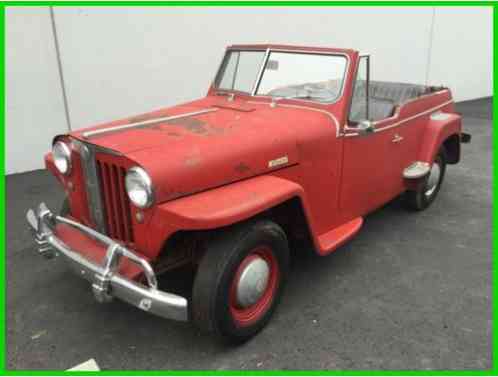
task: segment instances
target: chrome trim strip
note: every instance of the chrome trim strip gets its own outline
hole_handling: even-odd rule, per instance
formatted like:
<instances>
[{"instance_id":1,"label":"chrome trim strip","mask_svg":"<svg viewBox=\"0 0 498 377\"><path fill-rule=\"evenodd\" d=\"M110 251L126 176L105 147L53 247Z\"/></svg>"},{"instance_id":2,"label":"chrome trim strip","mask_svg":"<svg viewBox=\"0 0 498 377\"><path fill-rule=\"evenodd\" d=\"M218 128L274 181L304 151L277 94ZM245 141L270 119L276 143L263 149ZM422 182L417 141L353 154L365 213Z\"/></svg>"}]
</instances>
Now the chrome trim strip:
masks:
<instances>
[{"instance_id":1,"label":"chrome trim strip","mask_svg":"<svg viewBox=\"0 0 498 377\"><path fill-rule=\"evenodd\" d=\"M84 138L89 138L89 137L106 133L111 132L117 131L143 126L174 120L180 119L192 116L199 115L219 110L215 108L210 108L193 112L176 115L158 118L143 121L129 124L100 129L85 132L82 134Z\"/></svg>"},{"instance_id":2,"label":"chrome trim strip","mask_svg":"<svg viewBox=\"0 0 498 377\"><path fill-rule=\"evenodd\" d=\"M333 121L336 131L336 137L340 137L340 131L339 122L335 116L332 113L322 109L319 109L312 107L298 105L286 104L277 103L276 107L282 107L293 108L309 110L317 112L319 112L326 115ZM262 105L266 105L271 107L271 103L262 102L256 101L247 101L247 103Z\"/></svg>"},{"instance_id":3,"label":"chrome trim strip","mask_svg":"<svg viewBox=\"0 0 498 377\"><path fill-rule=\"evenodd\" d=\"M39 253L47 257L52 257L58 252L65 258L76 273L92 283L92 290L98 302L108 302L116 297L143 310L162 317L183 321L188 320L187 300L183 297L159 290L155 273L148 261L106 236L70 219L55 215L42 202L38 207L36 212L31 209L26 214L27 220L34 234L36 242L39 246ZM77 250L73 250L57 237L53 229L57 222L72 226L88 236L93 238L107 246L107 250L102 266L83 257ZM127 258L141 267L147 280L148 287L131 280L118 273L119 262L122 257Z\"/></svg>"},{"instance_id":4,"label":"chrome trim strip","mask_svg":"<svg viewBox=\"0 0 498 377\"><path fill-rule=\"evenodd\" d=\"M375 133L384 131L392 128L397 127L407 122L417 118L424 115L428 114L437 110L454 102L453 100L449 100L437 106L417 114L416 114L387 126L381 128L375 129ZM358 132L344 134L344 137L350 137L359 136ZM345 131L353 131L356 129L353 127L348 127L346 124ZM386 118L387 119L399 117L399 110L394 117ZM382 121L386 121L384 120L374 122L374 126L375 125Z\"/></svg>"},{"instance_id":5,"label":"chrome trim strip","mask_svg":"<svg viewBox=\"0 0 498 377\"><path fill-rule=\"evenodd\" d=\"M100 148L91 144L82 142L76 139L72 139L73 144L80 155L82 164L81 164L83 172L89 212L90 212L91 220L95 223L97 230L103 233L107 232L104 212L99 179L97 173L96 160L95 156L97 151L100 151Z\"/></svg>"}]
</instances>

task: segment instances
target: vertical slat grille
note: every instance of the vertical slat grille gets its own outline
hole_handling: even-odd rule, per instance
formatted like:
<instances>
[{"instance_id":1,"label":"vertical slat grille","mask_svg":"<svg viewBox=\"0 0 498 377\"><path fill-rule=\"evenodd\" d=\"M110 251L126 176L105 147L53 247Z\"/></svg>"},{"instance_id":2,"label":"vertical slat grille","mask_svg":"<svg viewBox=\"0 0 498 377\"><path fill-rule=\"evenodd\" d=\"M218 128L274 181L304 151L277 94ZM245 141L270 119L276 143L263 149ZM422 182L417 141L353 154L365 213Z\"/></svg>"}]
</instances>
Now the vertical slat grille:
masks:
<instances>
[{"instance_id":1,"label":"vertical slat grille","mask_svg":"<svg viewBox=\"0 0 498 377\"><path fill-rule=\"evenodd\" d=\"M133 239L133 233L132 228L131 213L130 202L127 194L126 193L125 182L125 178L126 170L122 167L118 169L119 177L120 175L119 182L119 190L122 194L121 195L121 203L123 214L126 214L126 216L123 216L124 231L125 237L131 241L132 243Z\"/></svg>"},{"instance_id":2,"label":"vertical slat grille","mask_svg":"<svg viewBox=\"0 0 498 377\"><path fill-rule=\"evenodd\" d=\"M126 170L118 165L101 160L96 159L97 173L99 178L101 191L102 200L104 204L107 232L110 237L128 242L133 242L134 240L132 227L130 203L125 188L125 176Z\"/></svg>"}]
</instances>

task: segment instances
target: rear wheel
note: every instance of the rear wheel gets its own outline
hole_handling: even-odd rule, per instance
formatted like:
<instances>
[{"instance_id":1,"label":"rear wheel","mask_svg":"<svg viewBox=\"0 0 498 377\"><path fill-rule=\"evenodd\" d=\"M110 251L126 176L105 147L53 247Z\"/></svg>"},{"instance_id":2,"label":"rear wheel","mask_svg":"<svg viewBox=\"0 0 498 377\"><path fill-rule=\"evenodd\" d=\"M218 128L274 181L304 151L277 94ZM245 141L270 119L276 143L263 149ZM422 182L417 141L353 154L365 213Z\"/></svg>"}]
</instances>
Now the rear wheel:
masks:
<instances>
[{"instance_id":1,"label":"rear wheel","mask_svg":"<svg viewBox=\"0 0 498 377\"><path fill-rule=\"evenodd\" d=\"M227 340L234 342L242 342L252 337L262 329L270 319L279 301L288 271L289 252L285 233L278 225L270 221L261 221L240 225L225 231L210 243L200 263L194 282L191 312L193 322L200 328L216 334Z\"/></svg>"},{"instance_id":2,"label":"rear wheel","mask_svg":"<svg viewBox=\"0 0 498 377\"><path fill-rule=\"evenodd\" d=\"M444 147L441 147L432 165L431 169L424 182L417 190L410 190L405 193L405 202L408 208L419 211L427 208L435 199L440 189L443 182L446 168L446 155Z\"/></svg>"}]
</instances>

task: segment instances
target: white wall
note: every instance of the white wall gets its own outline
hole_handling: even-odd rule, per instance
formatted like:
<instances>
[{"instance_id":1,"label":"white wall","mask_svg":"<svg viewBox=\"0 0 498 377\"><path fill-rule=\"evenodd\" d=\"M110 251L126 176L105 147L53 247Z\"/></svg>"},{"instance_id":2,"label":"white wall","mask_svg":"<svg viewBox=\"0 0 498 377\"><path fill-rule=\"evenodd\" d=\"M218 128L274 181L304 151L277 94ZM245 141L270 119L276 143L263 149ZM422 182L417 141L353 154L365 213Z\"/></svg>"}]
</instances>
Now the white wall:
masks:
<instances>
[{"instance_id":1,"label":"white wall","mask_svg":"<svg viewBox=\"0 0 498 377\"><path fill-rule=\"evenodd\" d=\"M51 145L52 138L55 134L67 132L67 123L66 123L54 43L52 35L49 13L49 9L45 7L13 8L8 7L6 13L6 139L6 172L11 173L35 169L43 167L43 157Z\"/></svg>"},{"instance_id":2,"label":"white wall","mask_svg":"<svg viewBox=\"0 0 498 377\"><path fill-rule=\"evenodd\" d=\"M434 34L431 51L431 61L429 69L429 81L435 84L449 84L454 92L456 99L462 100L483 97L492 95L492 62L493 58L492 39L492 17L490 8L466 8L465 12L458 8L446 7L436 9L434 27Z\"/></svg>"},{"instance_id":3,"label":"white wall","mask_svg":"<svg viewBox=\"0 0 498 377\"><path fill-rule=\"evenodd\" d=\"M63 63L72 123L75 128L137 112L192 99L204 94L218 66L226 45L236 43L262 43L270 41L281 43L328 46L353 47L367 50L383 59L374 64L375 72L395 80L410 79L417 81L425 80L430 27L432 14L431 8L265 8L100 8L64 8L56 7L55 15L60 35L61 58ZM402 62L406 48L407 40L414 41L410 43L411 59ZM404 29L403 38L392 38L394 29ZM367 29L369 37L365 38Z\"/></svg>"},{"instance_id":4,"label":"white wall","mask_svg":"<svg viewBox=\"0 0 498 377\"><path fill-rule=\"evenodd\" d=\"M298 7L233 8L159 7L54 7L70 119L73 129L193 99L204 95L219 63L226 45L237 43L262 43L266 42L354 48L372 54L373 78L388 80L447 85L453 88L457 101L492 95L492 13L491 8L415 7ZM21 116L22 107L12 107L8 127L13 147L8 150L7 172L40 168L41 152L35 150L20 162L19 143L25 138L27 119L37 120L36 112ZM26 95L10 88L27 85L22 75L13 75L8 71L7 99L31 110L42 104L55 109L48 101L60 103L61 93L50 96ZM40 34L30 21L34 12L50 26L49 12L45 9L17 9L12 21L12 12L7 12L7 25L22 23L30 39L46 38L42 45L53 46L53 36L48 33ZM56 132L53 125L63 123L64 109L59 107L53 113L53 122L48 116L36 124L49 140ZM40 67L34 69L30 63L33 59L28 52L17 58L7 55L8 64L13 60L32 76L47 75ZM61 91L55 76L51 79L38 78L39 90L44 92ZM7 43L23 51L20 34L7 33ZM55 59L43 61L43 70L57 72Z\"/></svg>"}]
</instances>

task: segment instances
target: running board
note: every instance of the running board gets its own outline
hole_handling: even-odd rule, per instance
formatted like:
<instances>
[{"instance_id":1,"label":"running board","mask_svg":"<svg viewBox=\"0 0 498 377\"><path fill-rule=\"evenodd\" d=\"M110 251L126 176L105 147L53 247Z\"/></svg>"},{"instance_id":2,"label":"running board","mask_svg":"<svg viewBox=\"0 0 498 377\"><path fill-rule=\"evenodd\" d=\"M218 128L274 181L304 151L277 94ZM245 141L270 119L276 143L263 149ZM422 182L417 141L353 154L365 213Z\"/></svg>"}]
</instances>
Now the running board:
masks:
<instances>
[{"instance_id":1,"label":"running board","mask_svg":"<svg viewBox=\"0 0 498 377\"><path fill-rule=\"evenodd\" d=\"M406 168L404 169L403 173L403 177L406 179L417 179L422 177L426 175L430 172L431 168L430 164L426 162L419 161L415 161L410 165Z\"/></svg>"},{"instance_id":2,"label":"running board","mask_svg":"<svg viewBox=\"0 0 498 377\"><path fill-rule=\"evenodd\" d=\"M339 247L349 240L358 232L361 227L363 223L363 217L358 217L349 222L342 225L318 237L319 249L319 254L323 256L323 255L327 255L334 251Z\"/></svg>"}]
</instances>

